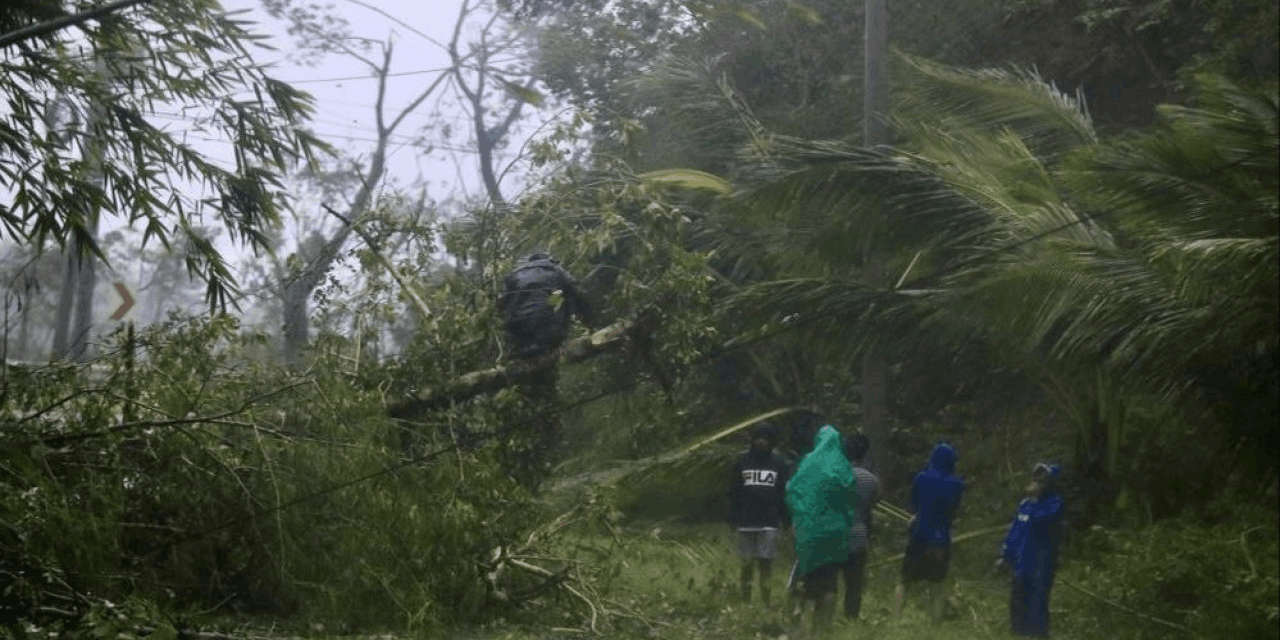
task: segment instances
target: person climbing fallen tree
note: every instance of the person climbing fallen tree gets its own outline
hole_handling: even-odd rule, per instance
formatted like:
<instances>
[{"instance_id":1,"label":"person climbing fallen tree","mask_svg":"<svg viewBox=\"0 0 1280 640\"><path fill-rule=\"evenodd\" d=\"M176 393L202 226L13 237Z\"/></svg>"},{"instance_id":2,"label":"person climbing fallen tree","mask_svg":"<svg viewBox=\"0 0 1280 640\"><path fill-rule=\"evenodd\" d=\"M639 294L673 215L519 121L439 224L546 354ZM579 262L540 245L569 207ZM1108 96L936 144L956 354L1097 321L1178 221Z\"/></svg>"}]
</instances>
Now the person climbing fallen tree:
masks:
<instances>
[{"instance_id":1,"label":"person climbing fallen tree","mask_svg":"<svg viewBox=\"0 0 1280 640\"><path fill-rule=\"evenodd\" d=\"M512 357L518 359L536 358L558 349L569 335L574 317L589 327L594 325L590 307L572 275L564 269L553 255L547 252L534 252L518 263L504 279L502 292L498 300L498 309L503 321L508 342L512 349Z\"/></svg>"},{"instance_id":2,"label":"person climbing fallen tree","mask_svg":"<svg viewBox=\"0 0 1280 640\"><path fill-rule=\"evenodd\" d=\"M497 300L497 307L502 319L511 358L520 361L533 360L558 351L569 335L574 317L590 328L594 325L591 309L573 277L551 253L540 251L531 254L516 264L504 279L502 291ZM548 474L559 437L560 425L556 412L557 371L553 366L534 373L516 387L526 399L532 428L509 438L499 455L503 466L511 476L533 491Z\"/></svg>"},{"instance_id":3,"label":"person climbing fallen tree","mask_svg":"<svg viewBox=\"0 0 1280 640\"><path fill-rule=\"evenodd\" d=\"M1027 496L1020 504L1003 545L995 568L1010 573L1010 619L1012 632L1015 636L1030 637L1048 637L1050 616L1049 597L1055 573L1062 531L1063 499L1054 487L1060 475L1060 468L1057 464L1039 463L1033 467L1033 480L1027 489Z\"/></svg>"}]
</instances>

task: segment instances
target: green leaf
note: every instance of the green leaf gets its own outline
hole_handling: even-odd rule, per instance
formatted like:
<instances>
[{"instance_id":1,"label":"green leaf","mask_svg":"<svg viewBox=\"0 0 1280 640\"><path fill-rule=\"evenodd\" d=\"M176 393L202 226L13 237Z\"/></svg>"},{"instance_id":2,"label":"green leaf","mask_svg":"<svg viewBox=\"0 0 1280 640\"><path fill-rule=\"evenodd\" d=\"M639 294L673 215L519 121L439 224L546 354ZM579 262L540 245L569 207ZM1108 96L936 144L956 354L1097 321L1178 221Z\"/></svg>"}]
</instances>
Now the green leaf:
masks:
<instances>
[{"instance_id":1,"label":"green leaf","mask_svg":"<svg viewBox=\"0 0 1280 640\"><path fill-rule=\"evenodd\" d=\"M760 19L756 13L748 9L742 8L733 10L733 14L740 19L761 31L767 31L767 25Z\"/></svg>"},{"instance_id":2,"label":"green leaf","mask_svg":"<svg viewBox=\"0 0 1280 640\"><path fill-rule=\"evenodd\" d=\"M543 106L544 102L544 97L540 92L503 79L502 82L506 89L522 101L537 107Z\"/></svg>"},{"instance_id":3,"label":"green leaf","mask_svg":"<svg viewBox=\"0 0 1280 640\"><path fill-rule=\"evenodd\" d=\"M176 640L178 636L176 629L173 626L166 623L162 623L156 627L154 631L147 636L148 640Z\"/></svg>"},{"instance_id":4,"label":"green leaf","mask_svg":"<svg viewBox=\"0 0 1280 640\"><path fill-rule=\"evenodd\" d=\"M818 12L810 8L797 3L789 2L786 7L787 13L793 18L811 26L820 26L823 22L821 16Z\"/></svg>"},{"instance_id":5,"label":"green leaf","mask_svg":"<svg viewBox=\"0 0 1280 640\"><path fill-rule=\"evenodd\" d=\"M732 192L732 187L730 183L722 178L706 172L692 169L668 169L648 172L639 176L642 180L662 186L668 186L708 190L718 194L728 194Z\"/></svg>"}]
</instances>

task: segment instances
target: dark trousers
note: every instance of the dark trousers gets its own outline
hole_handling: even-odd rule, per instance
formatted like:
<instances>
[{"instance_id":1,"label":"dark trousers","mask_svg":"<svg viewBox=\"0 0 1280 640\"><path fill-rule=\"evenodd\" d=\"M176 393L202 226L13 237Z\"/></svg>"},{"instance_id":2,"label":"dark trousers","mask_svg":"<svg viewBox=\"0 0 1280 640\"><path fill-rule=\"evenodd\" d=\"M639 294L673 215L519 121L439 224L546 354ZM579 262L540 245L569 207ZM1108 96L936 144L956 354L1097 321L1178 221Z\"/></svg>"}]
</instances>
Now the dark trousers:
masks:
<instances>
[{"instance_id":1,"label":"dark trousers","mask_svg":"<svg viewBox=\"0 0 1280 640\"><path fill-rule=\"evenodd\" d=\"M557 404L557 371L553 368L536 373L517 387L524 399L523 413L527 422L506 436L499 451L499 461L506 474L534 493L550 473L558 446L561 427Z\"/></svg>"},{"instance_id":2,"label":"dark trousers","mask_svg":"<svg viewBox=\"0 0 1280 640\"><path fill-rule=\"evenodd\" d=\"M841 564L841 573L845 586L845 590L843 606L846 617L851 618L857 618L860 612L864 582L867 554L866 550L858 551L851 551L847 560Z\"/></svg>"},{"instance_id":3,"label":"dark trousers","mask_svg":"<svg viewBox=\"0 0 1280 640\"><path fill-rule=\"evenodd\" d=\"M1051 584L1050 579L1043 577L1026 577L1014 576L1011 581L1010 604L1010 617L1012 633L1016 636L1027 637L1049 637L1050 620L1049 599Z\"/></svg>"}]
</instances>

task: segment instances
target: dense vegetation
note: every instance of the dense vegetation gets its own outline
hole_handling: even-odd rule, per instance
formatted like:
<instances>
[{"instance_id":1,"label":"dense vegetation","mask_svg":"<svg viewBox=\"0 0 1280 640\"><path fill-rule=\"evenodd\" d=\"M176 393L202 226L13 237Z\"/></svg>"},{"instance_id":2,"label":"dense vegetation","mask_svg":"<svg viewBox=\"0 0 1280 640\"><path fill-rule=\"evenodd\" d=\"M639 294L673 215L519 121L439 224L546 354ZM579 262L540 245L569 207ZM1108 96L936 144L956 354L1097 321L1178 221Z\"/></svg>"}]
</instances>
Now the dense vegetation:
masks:
<instances>
[{"instance_id":1,"label":"dense vegetation","mask_svg":"<svg viewBox=\"0 0 1280 640\"><path fill-rule=\"evenodd\" d=\"M525 2L497 3L498 16L534 36L523 53L544 94L504 81L524 104L561 100L575 115L544 127L524 160L539 178L509 203L495 196L442 222L422 222L407 192L362 200L358 248L335 243L352 276L315 277L311 334L302 354L227 304L238 283L208 227L267 251L286 205L283 177L323 145L300 128L310 110L305 97L250 63L241 24L218 14L215 2L131 6L85 28L86 48L106 50L132 94L78 64L66 29L5 43L0 118L0 217L23 262L6 263L6 349L23 341L38 298L22 292L57 285L44 254L111 257L94 238L98 216L120 216L140 225L204 283L210 314L120 328L84 359L5 363L0 380L0 630L11 637L175 637L200 631L242 635L392 633L412 637L777 637L791 631L784 612L744 607L729 597L735 566L721 518L727 467L742 446L739 427L764 414L788 429L787 448L802 454L816 415L849 432L861 428L869 385L887 389L887 424L872 444L892 505L936 438L955 442L970 486L960 522L950 616L943 630L887 616L902 523L881 520L865 624L884 637L988 638L1004 625L1005 593L986 569L1032 460L1063 461L1071 528L1053 611L1061 638L1280 637L1275 419L1280 328L1280 135L1275 2L908 2L893 9L892 146L861 146L861 7L849 2ZM456 382L503 360L494 297L500 276L518 255L540 246L559 254L625 336L597 355L561 367L558 406L531 404L513 387L459 394ZM145 123L149 110L171 101L212 108L239 150L229 171ZM0 9L0 30L10 33L76 7L34 1ZM52 86L93 128L35 116ZM197 202L162 174L211 186L219 196ZM878 380L856 364L870 348L886 356ZM221 100L230 87L263 87L256 100ZM549 448L530 425L551 420L560 433ZM114 159L95 169L71 148ZM323 188L358 191L357 181L334 180Z\"/></svg>"}]
</instances>

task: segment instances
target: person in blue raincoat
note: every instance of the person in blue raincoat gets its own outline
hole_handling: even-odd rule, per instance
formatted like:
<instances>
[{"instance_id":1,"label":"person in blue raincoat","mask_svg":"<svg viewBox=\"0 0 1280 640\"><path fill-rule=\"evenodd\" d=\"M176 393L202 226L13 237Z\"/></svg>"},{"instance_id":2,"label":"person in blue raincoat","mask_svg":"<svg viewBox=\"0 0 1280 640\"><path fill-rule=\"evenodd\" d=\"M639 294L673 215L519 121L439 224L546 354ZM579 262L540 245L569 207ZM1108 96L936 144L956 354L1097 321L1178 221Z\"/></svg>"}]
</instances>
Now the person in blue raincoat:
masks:
<instances>
[{"instance_id":1,"label":"person in blue raincoat","mask_svg":"<svg viewBox=\"0 0 1280 640\"><path fill-rule=\"evenodd\" d=\"M1048 637L1050 617L1049 598L1057 563L1062 533L1063 501L1055 486L1061 470L1056 464L1038 463L1033 469L1033 481L1027 490L1028 496L1021 502L1003 545L997 568L1009 571L1011 578L1010 603L1011 630L1015 636L1030 637Z\"/></svg>"},{"instance_id":2,"label":"person in blue raincoat","mask_svg":"<svg viewBox=\"0 0 1280 640\"><path fill-rule=\"evenodd\" d=\"M813 625L815 630L830 626L834 614L837 583L840 567L849 557L848 535L853 524L856 495L854 491L855 479L851 464L843 451L843 436L832 426L824 425L816 435L814 449L800 462L787 484L785 498L794 528L796 565L792 575L801 583L801 595L814 604Z\"/></svg>"},{"instance_id":3,"label":"person in blue raincoat","mask_svg":"<svg viewBox=\"0 0 1280 640\"><path fill-rule=\"evenodd\" d=\"M965 487L964 481L954 473L957 456L956 449L949 443L944 441L935 445L925 469L916 474L910 492L910 505L913 516L909 524L908 541L903 560L900 581L895 592L895 616L901 615L907 585L919 582L929 585L931 618L934 624L941 622L944 613L945 599L943 584L949 569L952 523Z\"/></svg>"}]
</instances>

